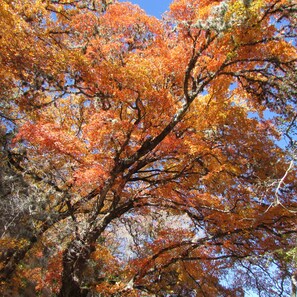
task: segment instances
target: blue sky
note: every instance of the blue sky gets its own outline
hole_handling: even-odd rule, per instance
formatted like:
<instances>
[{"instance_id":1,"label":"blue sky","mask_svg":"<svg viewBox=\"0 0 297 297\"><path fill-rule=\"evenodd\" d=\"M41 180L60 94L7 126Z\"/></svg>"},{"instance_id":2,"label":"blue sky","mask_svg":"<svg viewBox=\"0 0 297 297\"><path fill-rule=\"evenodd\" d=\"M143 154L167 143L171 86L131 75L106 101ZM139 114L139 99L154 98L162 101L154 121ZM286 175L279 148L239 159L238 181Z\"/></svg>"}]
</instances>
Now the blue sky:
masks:
<instances>
[{"instance_id":1,"label":"blue sky","mask_svg":"<svg viewBox=\"0 0 297 297\"><path fill-rule=\"evenodd\" d=\"M161 16L165 11L169 9L169 6L172 1L173 0L130 0L130 2L131 2L138 5L143 9L145 10L147 14L156 16L157 18L161 18Z\"/></svg>"}]
</instances>

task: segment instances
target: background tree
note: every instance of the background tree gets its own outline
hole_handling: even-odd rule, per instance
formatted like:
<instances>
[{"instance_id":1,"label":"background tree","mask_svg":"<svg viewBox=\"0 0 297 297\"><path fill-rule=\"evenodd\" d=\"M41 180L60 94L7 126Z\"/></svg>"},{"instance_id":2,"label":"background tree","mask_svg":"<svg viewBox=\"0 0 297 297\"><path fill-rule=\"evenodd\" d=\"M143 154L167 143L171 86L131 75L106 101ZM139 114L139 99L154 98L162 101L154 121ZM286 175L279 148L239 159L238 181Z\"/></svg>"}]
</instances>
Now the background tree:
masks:
<instances>
[{"instance_id":1,"label":"background tree","mask_svg":"<svg viewBox=\"0 0 297 297\"><path fill-rule=\"evenodd\" d=\"M296 101L296 5L293 1L256 0L247 5L240 1L174 0L162 22L146 15L140 8L129 3L98 1L37 1L0 1L1 27L1 124L3 161L1 202L2 218L1 282L3 294L26 296L39 292L45 296L139 296L148 294L186 296L243 296L245 290L252 289L264 296L288 296L295 273L294 263L281 255L292 252L296 245ZM278 140L287 141L287 145L277 145Z\"/></svg>"}]
</instances>

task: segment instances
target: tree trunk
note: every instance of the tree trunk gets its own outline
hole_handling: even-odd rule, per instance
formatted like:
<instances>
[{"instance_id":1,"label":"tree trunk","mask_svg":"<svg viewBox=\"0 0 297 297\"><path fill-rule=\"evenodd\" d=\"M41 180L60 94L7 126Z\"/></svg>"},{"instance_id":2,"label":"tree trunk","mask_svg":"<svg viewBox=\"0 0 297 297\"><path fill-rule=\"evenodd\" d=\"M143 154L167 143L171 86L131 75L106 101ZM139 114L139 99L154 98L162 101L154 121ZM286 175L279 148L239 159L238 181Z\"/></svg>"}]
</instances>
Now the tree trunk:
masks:
<instances>
[{"instance_id":1,"label":"tree trunk","mask_svg":"<svg viewBox=\"0 0 297 297\"><path fill-rule=\"evenodd\" d=\"M103 218L101 222L93 231L88 233L83 240L77 238L71 242L66 250L64 251L62 263L63 264L62 281L62 285L58 297L86 297L91 289L81 288L85 285L81 283L88 259L89 259L91 254L95 251L95 245L96 241L108 225L112 220L119 217L128 211L133 208L133 201L129 201L129 202L114 210Z\"/></svg>"},{"instance_id":2,"label":"tree trunk","mask_svg":"<svg viewBox=\"0 0 297 297\"><path fill-rule=\"evenodd\" d=\"M90 256L95 250L95 244L97 239L102 233L112 218L110 217L106 220L106 216L95 231L89 233L82 239L77 238L71 242L66 250L64 251L62 263L63 264L62 281L62 285L58 297L86 297L90 289L86 288L87 284L82 283L83 276L88 260Z\"/></svg>"},{"instance_id":3,"label":"tree trunk","mask_svg":"<svg viewBox=\"0 0 297 297\"><path fill-rule=\"evenodd\" d=\"M76 281L74 279L71 274L67 275L64 273L63 272L62 282L62 286L58 295L58 297L86 297L88 293L88 290L86 289L81 289L79 283Z\"/></svg>"},{"instance_id":4,"label":"tree trunk","mask_svg":"<svg viewBox=\"0 0 297 297\"><path fill-rule=\"evenodd\" d=\"M86 297L89 290L81 288L80 282L84 266L88 257L89 256L84 253L77 254L76 250L77 244L72 242L64 253L63 256L63 266L62 281L62 285L58 297Z\"/></svg>"}]
</instances>

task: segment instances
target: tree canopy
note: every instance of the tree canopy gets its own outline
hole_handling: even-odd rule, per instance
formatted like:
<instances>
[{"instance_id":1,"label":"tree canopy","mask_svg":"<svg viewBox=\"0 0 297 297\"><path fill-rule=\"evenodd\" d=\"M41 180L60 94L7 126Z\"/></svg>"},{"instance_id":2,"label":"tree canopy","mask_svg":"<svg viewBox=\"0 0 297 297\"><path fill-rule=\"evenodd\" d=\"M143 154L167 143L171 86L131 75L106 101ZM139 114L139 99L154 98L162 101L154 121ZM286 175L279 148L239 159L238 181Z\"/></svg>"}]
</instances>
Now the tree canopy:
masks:
<instances>
[{"instance_id":1,"label":"tree canopy","mask_svg":"<svg viewBox=\"0 0 297 297\"><path fill-rule=\"evenodd\" d=\"M291 0L174 0L161 20L148 15L137 6L128 2L89 0L0 0L0 117L1 151L0 193L1 231L0 246L1 291L4 296L53 296L66 297L103 296L243 296L250 289L260 296L293 296L297 286L296 240L297 206L296 174L297 90L296 63L297 3Z\"/></svg>"}]
</instances>

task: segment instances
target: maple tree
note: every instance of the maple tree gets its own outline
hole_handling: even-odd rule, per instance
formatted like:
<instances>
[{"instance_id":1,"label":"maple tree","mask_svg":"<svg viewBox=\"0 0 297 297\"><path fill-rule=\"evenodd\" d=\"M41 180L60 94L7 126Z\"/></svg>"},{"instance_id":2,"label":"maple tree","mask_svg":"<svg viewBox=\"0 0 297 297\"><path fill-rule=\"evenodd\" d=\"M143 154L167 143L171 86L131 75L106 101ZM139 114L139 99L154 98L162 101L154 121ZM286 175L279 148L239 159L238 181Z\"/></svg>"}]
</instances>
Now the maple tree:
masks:
<instances>
[{"instance_id":1,"label":"maple tree","mask_svg":"<svg viewBox=\"0 0 297 297\"><path fill-rule=\"evenodd\" d=\"M296 168L296 52L297 4L290 0L217 1L201 0L174 0L162 21L147 15L139 7L127 2L90 0L22 0L10 1L0 0L1 158L1 251L0 258L2 295L12 296L100 296L244 296L245 290L253 289L260 296L287 296L296 290L297 269L296 262ZM287 144L278 145L280 139Z\"/></svg>"}]
</instances>

